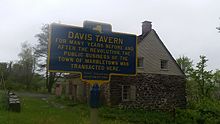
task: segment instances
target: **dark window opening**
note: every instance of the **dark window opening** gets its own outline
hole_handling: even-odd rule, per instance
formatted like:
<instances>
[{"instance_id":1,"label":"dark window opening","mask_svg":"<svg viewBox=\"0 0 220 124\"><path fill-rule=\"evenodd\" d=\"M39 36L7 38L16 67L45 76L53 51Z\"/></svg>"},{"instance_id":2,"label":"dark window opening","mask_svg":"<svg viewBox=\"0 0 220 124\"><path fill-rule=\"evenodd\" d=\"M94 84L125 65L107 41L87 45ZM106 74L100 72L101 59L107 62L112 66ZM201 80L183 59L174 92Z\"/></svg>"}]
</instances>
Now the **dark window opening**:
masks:
<instances>
[{"instance_id":1,"label":"dark window opening","mask_svg":"<svg viewBox=\"0 0 220 124\"><path fill-rule=\"evenodd\" d=\"M145 58L141 57L139 59L138 57L137 63L137 67L144 67L144 59Z\"/></svg>"},{"instance_id":2,"label":"dark window opening","mask_svg":"<svg viewBox=\"0 0 220 124\"><path fill-rule=\"evenodd\" d=\"M135 101L136 99L136 86L131 86L133 85L129 86L131 85L123 85L122 88L122 101Z\"/></svg>"},{"instance_id":3,"label":"dark window opening","mask_svg":"<svg viewBox=\"0 0 220 124\"><path fill-rule=\"evenodd\" d=\"M161 60L161 69L168 69L168 60Z\"/></svg>"}]
</instances>

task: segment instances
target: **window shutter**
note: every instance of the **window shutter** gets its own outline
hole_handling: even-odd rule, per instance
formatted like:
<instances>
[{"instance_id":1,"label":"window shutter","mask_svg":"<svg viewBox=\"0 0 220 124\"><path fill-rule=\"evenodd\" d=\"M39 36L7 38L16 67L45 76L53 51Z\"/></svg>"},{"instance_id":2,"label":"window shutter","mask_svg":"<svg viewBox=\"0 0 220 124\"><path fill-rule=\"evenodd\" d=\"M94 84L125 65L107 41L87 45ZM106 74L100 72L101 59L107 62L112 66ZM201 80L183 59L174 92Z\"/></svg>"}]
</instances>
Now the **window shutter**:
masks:
<instances>
[{"instance_id":1,"label":"window shutter","mask_svg":"<svg viewBox=\"0 0 220 124\"><path fill-rule=\"evenodd\" d=\"M131 94L130 95L131 100L130 98L131 101L136 101L136 86L132 86L131 84L130 89L131 93L130 91Z\"/></svg>"}]
</instances>

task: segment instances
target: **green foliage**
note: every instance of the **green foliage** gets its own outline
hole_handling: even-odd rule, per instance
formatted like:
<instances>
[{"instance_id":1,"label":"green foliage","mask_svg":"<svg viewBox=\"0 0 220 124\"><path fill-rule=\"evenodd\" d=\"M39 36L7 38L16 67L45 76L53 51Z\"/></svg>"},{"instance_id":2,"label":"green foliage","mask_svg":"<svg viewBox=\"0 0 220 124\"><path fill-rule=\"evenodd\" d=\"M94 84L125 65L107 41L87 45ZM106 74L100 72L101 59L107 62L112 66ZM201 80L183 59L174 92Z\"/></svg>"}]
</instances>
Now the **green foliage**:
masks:
<instances>
[{"instance_id":1,"label":"green foliage","mask_svg":"<svg viewBox=\"0 0 220 124\"><path fill-rule=\"evenodd\" d=\"M220 84L220 72L218 69L214 74L213 72L206 69L207 65L206 64L208 60L205 56L200 56L200 60L196 65L196 67L191 69L190 74L189 72L187 76L186 89L187 95L188 105L187 109L177 109L175 118L176 116L175 122L179 124L184 123L196 123L203 124L201 123L210 124L215 124L220 123L220 101L216 100L213 94L215 90L219 90L220 89L216 87L217 85L215 84ZM182 62L184 59L180 59ZM184 60L189 60L191 59L186 59Z\"/></svg>"},{"instance_id":2,"label":"green foliage","mask_svg":"<svg viewBox=\"0 0 220 124\"><path fill-rule=\"evenodd\" d=\"M103 107L99 109L100 111L100 116L103 118L114 120L124 121L128 123L134 123L143 124L147 123L151 124L163 124L172 123L172 116L168 113L164 112L148 111L137 109L125 109L113 108Z\"/></svg>"},{"instance_id":3,"label":"green foliage","mask_svg":"<svg viewBox=\"0 0 220 124\"><path fill-rule=\"evenodd\" d=\"M33 80L35 76L34 72L35 68L35 59L33 53L33 49L31 45L27 42L23 42L25 43L22 43L21 52L19 53L19 57L20 57L18 62L13 63L13 62L8 63L4 63L4 73L3 76L7 88L11 88L14 90L18 90L26 88L26 89L30 89L31 86L33 82ZM0 68L3 67L1 65L0 63ZM1 70L3 70L3 69L0 69Z\"/></svg>"},{"instance_id":4,"label":"green foliage","mask_svg":"<svg viewBox=\"0 0 220 124\"><path fill-rule=\"evenodd\" d=\"M216 124L220 123L220 102L216 100L212 100L209 98L204 98L197 101L191 101L187 109L176 109L175 114L166 112L151 111L147 111L138 109L121 109L117 108L103 107L99 108L99 119L101 124L135 124L133 123L140 124L197 124L195 123L203 124L201 123L210 124ZM82 104L75 104L71 101L66 100L68 99L62 98L51 97L45 99L35 98L30 96L28 97L22 96L20 97L22 105L22 111L18 114L13 112L9 112L4 109L0 109L0 123L15 124L13 123L20 124L38 123L43 124L58 124L62 123L69 124L88 124L90 119L90 111L88 105ZM2 105L2 101L0 104Z\"/></svg>"},{"instance_id":5,"label":"green foliage","mask_svg":"<svg viewBox=\"0 0 220 124\"><path fill-rule=\"evenodd\" d=\"M19 113L9 112L10 111L0 109L0 123L3 124L88 124L89 116L88 107L87 107L83 105L79 105L75 107L71 107L61 108L54 106L46 100L43 100L38 98L26 97L24 96L20 98L21 100L22 106L21 104L22 109L21 113L17 114Z\"/></svg>"},{"instance_id":6,"label":"green foliage","mask_svg":"<svg viewBox=\"0 0 220 124\"><path fill-rule=\"evenodd\" d=\"M216 88L216 82L217 84L220 80L220 72L216 71L214 74L212 71L207 71L206 69L207 65L206 64L208 60L206 57L206 56L201 55L200 58L199 62L195 65L197 66L193 68L191 59L185 56L181 57L178 60L177 58L177 62L185 73L187 77L186 88L187 97L188 101L194 100L198 100L204 97L210 97L214 96L212 94L213 92Z\"/></svg>"},{"instance_id":7,"label":"green foliage","mask_svg":"<svg viewBox=\"0 0 220 124\"><path fill-rule=\"evenodd\" d=\"M4 80L8 79L7 78L8 72L8 66L7 68L8 64L8 63L3 62L5 63L0 63L0 76L4 76Z\"/></svg>"},{"instance_id":8,"label":"green foliage","mask_svg":"<svg viewBox=\"0 0 220 124\"><path fill-rule=\"evenodd\" d=\"M220 89L220 70L216 70L216 72L214 74L214 80L215 84L217 84Z\"/></svg>"},{"instance_id":9,"label":"green foliage","mask_svg":"<svg viewBox=\"0 0 220 124\"><path fill-rule=\"evenodd\" d=\"M23 82L24 82L28 90L30 86L33 78L35 67L34 69L35 65L34 67L35 63L35 59L33 53L33 49L29 43L28 42L24 42L23 44L22 42L22 48L20 53L19 54L20 59L18 63L20 64L21 68L21 72L20 72L22 75Z\"/></svg>"},{"instance_id":10,"label":"green foliage","mask_svg":"<svg viewBox=\"0 0 220 124\"><path fill-rule=\"evenodd\" d=\"M2 63L0 63L0 71L2 75L7 89L9 88L13 90L21 90L25 89L30 90L34 90L36 91L42 88L43 87L45 87L46 86L42 84L43 77L40 75L35 73L35 58L33 53L33 49L31 45L27 42L23 42L25 43L22 43L21 52L19 53L19 57L20 57L18 62ZM2 86L1 89L3 88Z\"/></svg>"},{"instance_id":11,"label":"green foliage","mask_svg":"<svg viewBox=\"0 0 220 124\"><path fill-rule=\"evenodd\" d=\"M190 109L177 109L176 112L175 118L175 122L178 124L194 124L198 121L197 120L200 116L198 112L198 111Z\"/></svg>"},{"instance_id":12,"label":"green foliage","mask_svg":"<svg viewBox=\"0 0 220 124\"><path fill-rule=\"evenodd\" d=\"M30 91L41 91L45 89L45 82L42 76L37 74L33 75L32 83L31 84L27 90L27 86L26 86L23 78L18 76L19 77L14 77L13 75L15 74L11 74L9 78L5 81L6 89L11 89L15 91L21 91L25 90Z\"/></svg>"},{"instance_id":13,"label":"green foliage","mask_svg":"<svg viewBox=\"0 0 220 124\"><path fill-rule=\"evenodd\" d=\"M41 32L35 35L36 39L37 37L38 43L35 47L34 50L35 48L35 53L34 53L38 61L37 61L38 63L39 71L41 71L45 72L46 78L46 85L49 93L53 92L52 91L52 88L54 84L59 76L57 76L57 73L50 72L50 74L46 68L47 59L48 55L48 46L49 30L49 26L50 25L46 24L42 26L41 31Z\"/></svg>"},{"instance_id":14,"label":"green foliage","mask_svg":"<svg viewBox=\"0 0 220 124\"><path fill-rule=\"evenodd\" d=\"M177 109L176 114L176 123L200 123L211 124L215 124L220 123L220 102L216 100L208 98L204 98L197 101L191 101L189 104L188 109L183 110Z\"/></svg>"},{"instance_id":15,"label":"green foliage","mask_svg":"<svg viewBox=\"0 0 220 124\"><path fill-rule=\"evenodd\" d=\"M11 112L4 110L0 110L0 123L3 124L89 124L90 122L90 110L88 106L86 105L79 104L72 106L67 106L60 103L59 100L52 98L46 99L42 99L31 97L23 96L19 99L21 99L22 106L22 110L20 114L12 112ZM126 121L122 120L114 120L106 118L104 118L100 116L99 121L100 119L100 124L131 124ZM159 122L159 118L158 121L156 122ZM102 114L101 111L100 114ZM59 106L64 106L62 107Z\"/></svg>"},{"instance_id":16,"label":"green foliage","mask_svg":"<svg viewBox=\"0 0 220 124\"><path fill-rule=\"evenodd\" d=\"M38 42L37 46L35 48L35 54L37 58L41 57L46 59L48 54L48 46L49 30L49 26L50 25L46 24L42 26L41 30L42 31L34 36L37 38ZM45 63L47 62L42 62Z\"/></svg>"},{"instance_id":17,"label":"green foliage","mask_svg":"<svg viewBox=\"0 0 220 124\"><path fill-rule=\"evenodd\" d=\"M187 76L189 76L193 69L192 65L193 66L192 62L193 64L193 61L189 58L187 56L183 56L181 57L180 57L176 60L178 64L182 70L185 74Z\"/></svg>"},{"instance_id":18,"label":"green foliage","mask_svg":"<svg viewBox=\"0 0 220 124\"><path fill-rule=\"evenodd\" d=\"M207 71L206 69L206 65L207 67L206 62L209 60L204 56L200 56L200 61L197 63L196 67L197 68L193 70L192 75L191 74L192 80L193 80L198 84L198 88L199 94L201 98L206 97L210 97L210 93L213 91L215 84L215 82L213 80L213 76L212 71Z\"/></svg>"},{"instance_id":19,"label":"green foliage","mask_svg":"<svg viewBox=\"0 0 220 124\"><path fill-rule=\"evenodd\" d=\"M198 84L198 83L193 80L187 80L186 83L186 91L187 97L186 95L187 98L188 103L190 101L199 100L200 96L199 98Z\"/></svg>"},{"instance_id":20,"label":"green foliage","mask_svg":"<svg viewBox=\"0 0 220 124\"><path fill-rule=\"evenodd\" d=\"M32 89L34 91L42 92L45 88L45 80L42 75L36 74L34 74L32 81L33 82L31 86L30 85L30 89Z\"/></svg>"},{"instance_id":21,"label":"green foliage","mask_svg":"<svg viewBox=\"0 0 220 124\"><path fill-rule=\"evenodd\" d=\"M2 111L7 110L8 106L7 103L8 105L7 98L6 92L5 94L3 91L0 91L0 111Z\"/></svg>"},{"instance_id":22,"label":"green foliage","mask_svg":"<svg viewBox=\"0 0 220 124\"><path fill-rule=\"evenodd\" d=\"M25 89L26 89L26 87L23 83L17 82L13 82L9 80L7 80L6 83L6 89L10 89L14 91L21 91Z\"/></svg>"},{"instance_id":23,"label":"green foliage","mask_svg":"<svg viewBox=\"0 0 220 124\"><path fill-rule=\"evenodd\" d=\"M20 77L18 72L17 77L15 73L11 73L8 78L5 82L6 89L11 89L15 91L21 91L25 90L32 91L37 91L41 92L45 91L45 81L41 75L35 74L33 76L32 82L28 89L27 90L27 86L25 84L23 77ZM1 89L3 89L2 86Z\"/></svg>"}]
</instances>

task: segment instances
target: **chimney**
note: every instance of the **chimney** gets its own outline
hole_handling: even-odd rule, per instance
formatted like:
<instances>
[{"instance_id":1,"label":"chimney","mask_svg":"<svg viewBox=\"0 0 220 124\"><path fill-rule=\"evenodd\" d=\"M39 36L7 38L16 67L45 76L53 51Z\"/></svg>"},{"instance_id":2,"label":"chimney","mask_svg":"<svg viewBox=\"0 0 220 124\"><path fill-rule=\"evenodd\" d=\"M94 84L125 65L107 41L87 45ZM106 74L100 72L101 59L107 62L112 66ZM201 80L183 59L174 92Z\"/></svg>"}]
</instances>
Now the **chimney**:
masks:
<instances>
[{"instance_id":1,"label":"chimney","mask_svg":"<svg viewBox=\"0 0 220 124\"><path fill-rule=\"evenodd\" d=\"M144 35L150 32L152 28L152 24L150 23L153 23L149 21L146 21L142 22L142 35Z\"/></svg>"}]
</instances>

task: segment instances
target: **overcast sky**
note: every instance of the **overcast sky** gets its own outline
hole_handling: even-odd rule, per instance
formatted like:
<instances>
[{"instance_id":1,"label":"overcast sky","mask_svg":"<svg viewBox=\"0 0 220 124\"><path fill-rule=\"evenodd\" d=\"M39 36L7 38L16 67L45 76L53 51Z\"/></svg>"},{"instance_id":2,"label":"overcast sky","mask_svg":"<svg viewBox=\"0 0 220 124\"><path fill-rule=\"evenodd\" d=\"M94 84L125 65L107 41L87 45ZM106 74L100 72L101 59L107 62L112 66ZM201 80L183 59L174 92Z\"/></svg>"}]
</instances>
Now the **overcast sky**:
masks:
<instances>
[{"instance_id":1,"label":"overcast sky","mask_svg":"<svg viewBox=\"0 0 220 124\"><path fill-rule=\"evenodd\" d=\"M64 24L76 25L77 26L82 26L84 20L90 20L104 22L112 24L113 31L130 33L140 35L141 33L141 23L145 20L152 21L153 28L156 30L161 39L173 56L174 58L178 58L181 54L189 57L196 63L199 59L199 55L206 55L209 60L208 65L210 70L220 69L220 34L216 29L216 27L220 26L220 0L109 0L107 1L101 0L28 0L0 0L0 62L5 61L18 60L18 53L20 52L21 42L28 41L34 44L38 43L34 35L40 32L40 28L44 24L55 22L60 22Z\"/></svg>"}]
</instances>

